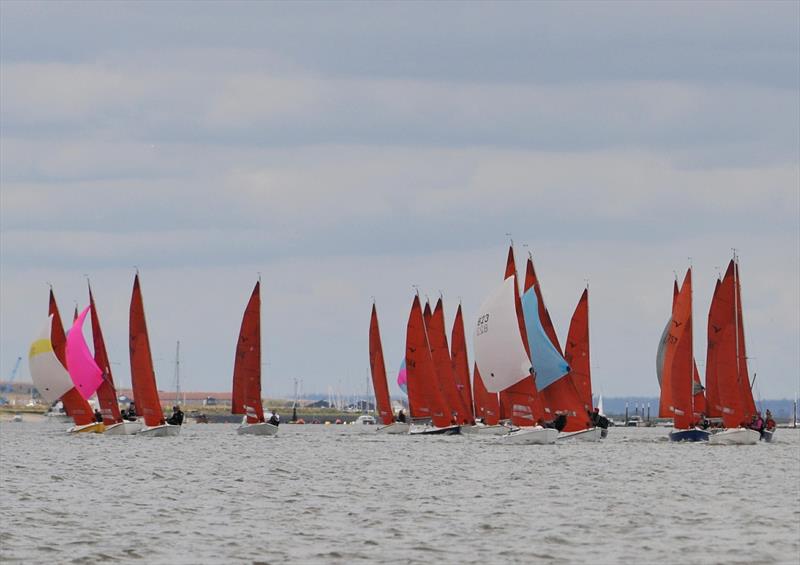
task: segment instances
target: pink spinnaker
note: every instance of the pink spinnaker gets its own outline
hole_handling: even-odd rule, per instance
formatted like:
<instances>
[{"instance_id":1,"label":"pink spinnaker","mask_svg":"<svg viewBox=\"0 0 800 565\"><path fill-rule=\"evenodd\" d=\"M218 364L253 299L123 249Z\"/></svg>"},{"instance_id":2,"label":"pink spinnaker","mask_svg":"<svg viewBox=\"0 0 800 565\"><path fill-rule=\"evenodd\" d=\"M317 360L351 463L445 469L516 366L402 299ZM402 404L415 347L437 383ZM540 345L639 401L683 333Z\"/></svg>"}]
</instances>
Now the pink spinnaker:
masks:
<instances>
[{"instance_id":1,"label":"pink spinnaker","mask_svg":"<svg viewBox=\"0 0 800 565\"><path fill-rule=\"evenodd\" d=\"M76 319L67 336L66 343L66 352L67 370L76 388L81 396L87 400L92 396L103 381L102 372L95 361L88 347L82 331L84 321L91 307L87 307Z\"/></svg>"}]
</instances>

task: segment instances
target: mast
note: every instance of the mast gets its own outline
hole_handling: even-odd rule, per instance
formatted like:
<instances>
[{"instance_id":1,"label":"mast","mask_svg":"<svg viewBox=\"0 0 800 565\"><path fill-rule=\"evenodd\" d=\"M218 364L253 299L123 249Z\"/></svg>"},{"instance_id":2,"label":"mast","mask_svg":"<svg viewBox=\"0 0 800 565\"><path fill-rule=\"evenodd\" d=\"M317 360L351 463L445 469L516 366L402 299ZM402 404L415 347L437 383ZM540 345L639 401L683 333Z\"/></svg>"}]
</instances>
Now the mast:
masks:
<instances>
[{"instance_id":1,"label":"mast","mask_svg":"<svg viewBox=\"0 0 800 565\"><path fill-rule=\"evenodd\" d=\"M175 404L180 404L180 396L181 392L180 383L180 341L178 340L176 344L175 371Z\"/></svg>"},{"instance_id":2,"label":"mast","mask_svg":"<svg viewBox=\"0 0 800 565\"><path fill-rule=\"evenodd\" d=\"M738 258L734 247L733 251L734 271L733 269L734 282L734 311L735 341L736 360L737 378L737 382L741 383L740 351L739 338L739 318L738 314L739 310L739 295L738 272Z\"/></svg>"}]
</instances>

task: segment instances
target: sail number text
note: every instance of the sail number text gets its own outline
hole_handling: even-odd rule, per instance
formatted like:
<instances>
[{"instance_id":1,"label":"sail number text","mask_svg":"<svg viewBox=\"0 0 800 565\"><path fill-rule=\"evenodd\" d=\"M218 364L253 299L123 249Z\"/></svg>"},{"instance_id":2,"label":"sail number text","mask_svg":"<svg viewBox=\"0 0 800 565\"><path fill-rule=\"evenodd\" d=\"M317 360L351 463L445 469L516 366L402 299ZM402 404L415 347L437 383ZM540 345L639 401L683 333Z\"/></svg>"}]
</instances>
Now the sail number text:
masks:
<instances>
[{"instance_id":1,"label":"sail number text","mask_svg":"<svg viewBox=\"0 0 800 565\"><path fill-rule=\"evenodd\" d=\"M476 335L481 335L488 332L488 328L489 314L487 313L480 317L477 322Z\"/></svg>"}]
</instances>

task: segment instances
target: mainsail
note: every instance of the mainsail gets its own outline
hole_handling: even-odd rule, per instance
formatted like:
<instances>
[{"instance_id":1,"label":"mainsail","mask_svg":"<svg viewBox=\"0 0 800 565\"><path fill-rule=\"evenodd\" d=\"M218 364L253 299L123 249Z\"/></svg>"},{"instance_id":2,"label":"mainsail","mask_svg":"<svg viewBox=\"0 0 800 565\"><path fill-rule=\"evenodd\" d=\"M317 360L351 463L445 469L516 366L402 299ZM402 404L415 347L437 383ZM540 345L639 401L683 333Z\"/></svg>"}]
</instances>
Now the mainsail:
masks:
<instances>
[{"instance_id":1,"label":"mainsail","mask_svg":"<svg viewBox=\"0 0 800 565\"><path fill-rule=\"evenodd\" d=\"M135 277L130 307L130 315L129 322L131 379L134 397L139 414L143 416L147 427L166 425L158 394L145 318L144 309L139 280L138 272Z\"/></svg>"},{"instance_id":2,"label":"mainsail","mask_svg":"<svg viewBox=\"0 0 800 565\"><path fill-rule=\"evenodd\" d=\"M706 365L707 400L709 415L722 417L724 426L730 428L749 422L756 410L748 375L744 345L741 312L741 299L738 293L738 265L732 259L723 279L717 281L709 312L708 327L708 351Z\"/></svg>"},{"instance_id":3,"label":"mainsail","mask_svg":"<svg viewBox=\"0 0 800 565\"><path fill-rule=\"evenodd\" d=\"M89 285L89 293L92 333L94 349L94 360L102 371L102 382L97 390L98 401L105 425L109 426L123 421L121 415L109 360L91 287Z\"/></svg>"},{"instance_id":4,"label":"mainsail","mask_svg":"<svg viewBox=\"0 0 800 565\"><path fill-rule=\"evenodd\" d=\"M592 411L592 391L590 359L588 288L583 292L571 319L565 349L565 359L570 367L570 377L585 411Z\"/></svg>"},{"instance_id":5,"label":"mainsail","mask_svg":"<svg viewBox=\"0 0 800 565\"><path fill-rule=\"evenodd\" d=\"M472 422L471 409L469 412L463 402L457 386L445 330L444 315L442 299L439 298L428 326L428 337L437 377L442 395L449 408L449 412L459 424L466 424Z\"/></svg>"},{"instance_id":6,"label":"mainsail","mask_svg":"<svg viewBox=\"0 0 800 565\"><path fill-rule=\"evenodd\" d=\"M467 409L472 419L474 419L474 411L472 394L470 384L470 375L465 334L461 304L459 304L454 321L451 336L451 349L452 365L456 383L463 404Z\"/></svg>"},{"instance_id":7,"label":"mainsail","mask_svg":"<svg viewBox=\"0 0 800 565\"><path fill-rule=\"evenodd\" d=\"M261 396L261 335L260 312L261 308L260 293L260 280L256 283L244 312L237 344L233 375L233 383L231 413L236 414L246 414L248 423L253 424L265 421Z\"/></svg>"},{"instance_id":8,"label":"mainsail","mask_svg":"<svg viewBox=\"0 0 800 565\"><path fill-rule=\"evenodd\" d=\"M394 423L394 415L391 405L386 373L377 313L375 304L373 304L370 322L369 335L369 345L370 367L378 411L381 421L385 426Z\"/></svg>"}]
</instances>

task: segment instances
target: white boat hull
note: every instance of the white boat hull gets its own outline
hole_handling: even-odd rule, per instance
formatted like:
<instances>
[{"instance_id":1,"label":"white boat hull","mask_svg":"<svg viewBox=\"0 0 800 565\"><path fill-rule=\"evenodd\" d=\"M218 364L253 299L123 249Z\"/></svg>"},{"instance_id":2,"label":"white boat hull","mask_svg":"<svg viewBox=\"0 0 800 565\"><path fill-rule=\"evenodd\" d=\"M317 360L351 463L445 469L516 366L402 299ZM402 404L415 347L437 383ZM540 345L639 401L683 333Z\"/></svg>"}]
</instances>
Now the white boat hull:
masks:
<instances>
[{"instance_id":1,"label":"white boat hull","mask_svg":"<svg viewBox=\"0 0 800 565\"><path fill-rule=\"evenodd\" d=\"M565 441L595 442L599 442L602 438L602 429L598 427L594 427L574 432L559 433L557 440L560 442Z\"/></svg>"},{"instance_id":2,"label":"white boat hull","mask_svg":"<svg viewBox=\"0 0 800 565\"><path fill-rule=\"evenodd\" d=\"M133 435L138 433L142 427L142 423L138 421L123 421L123 422L106 426L105 431L105 435Z\"/></svg>"},{"instance_id":3,"label":"white boat hull","mask_svg":"<svg viewBox=\"0 0 800 565\"><path fill-rule=\"evenodd\" d=\"M278 430L278 426L264 422L253 424L242 424L237 429L237 434L244 435L273 436L277 434Z\"/></svg>"},{"instance_id":4,"label":"white boat hull","mask_svg":"<svg viewBox=\"0 0 800 565\"><path fill-rule=\"evenodd\" d=\"M496 425L490 425L477 424L469 426L462 426L461 433L467 435L492 436L500 436L508 433L513 429L506 426L498 424Z\"/></svg>"},{"instance_id":5,"label":"white boat hull","mask_svg":"<svg viewBox=\"0 0 800 565\"><path fill-rule=\"evenodd\" d=\"M560 432L553 428L545 428L537 426L535 427L522 427L504 435L498 437L496 440L503 444L512 445L554 444Z\"/></svg>"},{"instance_id":6,"label":"white boat hull","mask_svg":"<svg viewBox=\"0 0 800 565\"><path fill-rule=\"evenodd\" d=\"M418 424L411 424L408 431L409 435L456 435L460 433L460 426L451 426L439 428L437 427L425 424L422 425Z\"/></svg>"},{"instance_id":7,"label":"white boat hull","mask_svg":"<svg viewBox=\"0 0 800 565\"><path fill-rule=\"evenodd\" d=\"M399 434L408 434L410 425L406 422L392 422L394 423L384 426L378 427L376 430L377 433L388 434L392 435Z\"/></svg>"},{"instance_id":8,"label":"white boat hull","mask_svg":"<svg viewBox=\"0 0 800 565\"><path fill-rule=\"evenodd\" d=\"M181 426L175 425L165 424L163 425L155 426L151 427L143 426L137 435L152 437L161 437L176 436L180 434Z\"/></svg>"},{"instance_id":9,"label":"white boat hull","mask_svg":"<svg viewBox=\"0 0 800 565\"><path fill-rule=\"evenodd\" d=\"M758 431L746 428L729 428L711 434L708 441L712 445L754 445L758 443L760 436Z\"/></svg>"}]
</instances>

